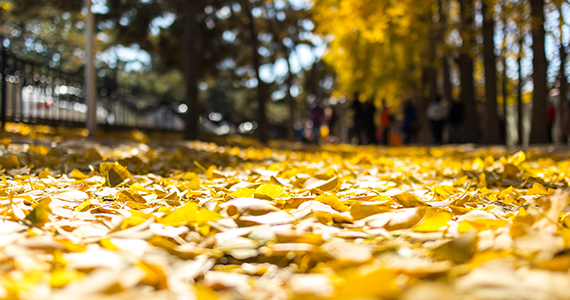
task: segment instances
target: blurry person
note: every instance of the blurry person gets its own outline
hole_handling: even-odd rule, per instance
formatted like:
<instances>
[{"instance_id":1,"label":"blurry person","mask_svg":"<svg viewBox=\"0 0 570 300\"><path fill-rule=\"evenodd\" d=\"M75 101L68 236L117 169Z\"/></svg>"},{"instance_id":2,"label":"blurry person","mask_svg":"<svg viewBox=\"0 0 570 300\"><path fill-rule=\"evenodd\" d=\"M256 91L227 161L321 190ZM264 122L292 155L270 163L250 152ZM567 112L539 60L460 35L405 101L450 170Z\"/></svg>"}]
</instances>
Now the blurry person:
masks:
<instances>
[{"instance_id":1,"label":"blurry person","mask_svg":"<svg viewBox=\"0 0 570 300\"><path fill-rule=\"evenodd\" d=\"M453 144L458 144L462 142L463 129L464 109L464 105L461 100L462 99L458 99L451 102L451 107L449 113L450 128L449 133L449 142Z\"/></svg>"},{"instance_id":2,"label":"blurry person","mask_svg":"<svg viewBox=\"0 0 570 300\"><path fill-rule=\"evenodd\" d=\"M548 139L549 143L553 143L553 136L552 132L556 119L556 110L550 101L548 101L547 108L547 117L548 135Z\"/></svg>"},{"instance_id":3,"label":"blurry person","mask_svg":"<svg viewBox=\"0 0 570 300\"><path fill-rule=\"evenodd\" d=\"M389 138L391 122L391 118L388 105L386 101L384 99L382 103L382 108L380 121L382 129L382 141L384 145L388 145L389 143Z\"/></svg>"},{"instance_id":4,"label":"blurry person","mask_svg":"<svg viewBox=\"0 0 570 300\"><path fill-rule=\"evenodd\" d=\"M447 106L443 105L441 96L436 96L433 102L428 106L427 115L431 126L433 143L436 145L441 145L443 141L443 129L448 116L449 111Z\"/></svg>"},{"instance_id":5,"label":"blurry person","mask_svg":"<svg viewBox=\"0 0 570 300\"><path fill-rule=\"evenodd\" d=\"M404 144L409 144L414 141L418 131L419 127L416 109L411 101L406 101L404 105L404 117L402 123L402 130L404 137Z\"/></svg>"},{"instance_id":6,"label":"blurry person","mask_svg":"<svg viewBox=\"0 0 570 300\"><path fill-rule=\"evenodd\" d=\"M373 102L373 99L370 99L363 104L363 125L365 130L366 140L367 144L377 144L376 133L376 126L374 118L375 117L376 109Z\"/></svg>"},{"instance_id":7,"label":"blurry person","mask_svg":"<svg viewBox=\"0 0 570 300\"><path fill-rule=\"evenodd\" d=\"M312 122L312 133L313 143L318 144L320 143L320 139L321 133L320 135L321 127L325 121L325 116L324 109L320 101L316 101L312 108L310 112L310 119Z\"/></svg>"},{"instance_id":8,"label":"blurry person","mask_svg":"<svg viewBox=\"0 0 570 300\"><path fill-rule=\"evenodd\" d=\"M352 103L351 109L353 110L353 124L351 136L351 139L355 137L356 137L357 141L358 144L362 144L362 134L364 122L363 121L363 105L359 100L359 95L358 93L354 93L354 99Z\"/></svg>"}]
</instances>

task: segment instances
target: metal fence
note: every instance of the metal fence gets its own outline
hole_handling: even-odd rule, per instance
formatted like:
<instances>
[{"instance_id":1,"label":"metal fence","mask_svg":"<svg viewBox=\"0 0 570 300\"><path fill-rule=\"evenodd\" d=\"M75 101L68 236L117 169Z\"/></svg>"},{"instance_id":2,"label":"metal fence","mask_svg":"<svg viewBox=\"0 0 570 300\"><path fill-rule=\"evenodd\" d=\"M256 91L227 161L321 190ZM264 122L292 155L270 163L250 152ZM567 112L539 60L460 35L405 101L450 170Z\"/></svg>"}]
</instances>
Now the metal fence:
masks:
<instances>
[{"instance_id":1,"label":"metal fence","mask_svg":"<svg viewBox=\"0 0 570 300\"><path fill-rule=\"evenodd\" d=\"M33 123L57 126L85 126L87 115L87 106L85 100L85 82L83 74L76 74L67 72L42 64L21 59L10 53L0 46L0 72L2 76L0 83L0 121L4 124L8 122L16 122ZM98 83L97 122L100 126L178 131L183 130L184 126L183 118L177 109L181 103L170 97L119 86L106 86L101 79Z\"/></svg>"}]
</instances>

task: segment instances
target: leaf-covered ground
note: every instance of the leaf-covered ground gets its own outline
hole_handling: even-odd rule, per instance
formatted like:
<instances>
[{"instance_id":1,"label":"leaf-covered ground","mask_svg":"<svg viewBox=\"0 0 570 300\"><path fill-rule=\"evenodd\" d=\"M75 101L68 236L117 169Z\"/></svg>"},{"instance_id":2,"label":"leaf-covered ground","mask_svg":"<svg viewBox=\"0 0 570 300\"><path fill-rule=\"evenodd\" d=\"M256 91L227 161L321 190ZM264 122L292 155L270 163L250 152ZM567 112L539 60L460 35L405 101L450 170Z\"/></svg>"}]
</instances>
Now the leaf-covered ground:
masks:
<instances>
[{"instance_id":1,"label":"leaf-covered ground","mask_svg":"<svg viewBox=\"0 0 570 300\"><path fill-rule=\"evenodd\" d=\"M220 146L201 142L150 144L105 142L101 143L80 139L48 143L22 143L0 138L2 182L0 188L0 299L416 299L570 299L570 219L567 214L570 157L567 151L544 148L525 151L510 151L503 148L384 148L341 146L288 150L284 147L264 148Z\"/></svg>"}]
</instances>

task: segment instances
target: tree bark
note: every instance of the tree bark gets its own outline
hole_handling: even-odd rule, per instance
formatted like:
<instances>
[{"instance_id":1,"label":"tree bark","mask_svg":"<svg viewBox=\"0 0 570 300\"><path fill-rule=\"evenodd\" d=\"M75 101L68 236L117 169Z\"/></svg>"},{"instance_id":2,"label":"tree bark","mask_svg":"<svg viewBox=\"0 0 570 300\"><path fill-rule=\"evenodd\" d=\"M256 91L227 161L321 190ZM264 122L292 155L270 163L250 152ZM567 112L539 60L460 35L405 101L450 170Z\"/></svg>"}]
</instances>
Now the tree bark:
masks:
<instances>
[{"instance_id":1,"label":"tree bark","mask_svg":"<svg viewBox=\"0 0 570 300\"><path fill-rule=\"evenodd\" d=\"M198 139L199 133L199 98L198 89L199 67L199 51L198 42L199 24L196 18L199 10L197 1L184 1L185 16L184 39L186 56L184 62L185 88L185 101L188 107L185 116L185 123L184 140L193 140Z\"/></svg>"},{"instance_id":2,"label":"tree bark","mask_svg":"<svg viewBox=\"0 0 570 300\"><path fill-rule=\"evenodd\" d=\"M559 121L558 123L559 125L559 129L558 133L561 138L558 140L562 143L566 142L562 137L564 122L564 103L567 103L568 83L567 78L565 73L565 69L567 56L566 48L562 43L559 47L561 66L560 64L559 79L559 97L558 110L557 108Z\"/></svg>"},{"instance_id":3,"label":"tree bark","mask_svg":"<svg viewBox=\"0 0 570 300\"><path fill-rule=\"evenodd\" d=\"M491 12L485 1L482 1L483 29L483 48L485 80L485 101L483 119L484 128L483 135L483 140L485 144L498 144L501 142L500 135L500 129L499 118L497 110L497 83L496 60L494 40L495 23Z\"/></svg>"},{"instance_id":4,"label":"tree bark","mask_svg":"<svg viewBox=\"0 0 570 300\"><path fill-rule=\"evenodd\" d=\"M291 67L289 59L291 52L286 46L284 46L286 55L287 69L287 73L286 86L287 90L286 95L289 108L288 136L288 140L295 141L295 130L294 126L295 122L295 115L296 109L295 104L295 100L291 93L291 89L292 85L293 75L291 71Z\"/></svg>"},{"instance_id":5,"label":"tree bark","mask_svg":"<svg viewBox=\"0 0 570 300\"><path fill-rule=\"evenodd\" d=\"M502 78L501 82L502 86L501 91L502 91L503 105L502 109L503 109L504 134L504 144L506 145L508 142L508 136L509 138L508 130L509 126L508 119L508 106L507 101L508 95L507 86L508 80L507 71L506 54L504 53L503 52L502 63L503 68L502 73Z\"/></svg>"},{"instance_id":6,"label":"tree bark","mask_svg":"<svg viewBox=\"0 0 570 300\"><path fill-rule=\"evenodd\" d=\"M96 114L97 106L97 92L96 81L95 58L95 51L96 53L94 34L95 21L93 13L91 9L92 4L92 0L85 0L84 5L87 10L87 14L85 18L86 23L85 30L85 50L86 54L85 73L85 80L86 102L88 106L86 127L87 127L90 137L96 136L97 126Z\"/></svg>"},{"instance_id":7,"label":"tree bark","mask_svg":"<svg viewBox=\"0 0 570 300\"><path fill-rule=\"evenodd\" d=\"M440 28L438 39L438 43L440 43L442 52L443 54L441 58L441 64L443 80L443 91L444 97L450 105L452 100L452 86L450 76L450 71L449 58L447 52L445 48L445 37L446 33L447 19L444 7L442 0L438 0L439 20L439 24Z\"/></svg>"},{"instance_id":8,"label":"tree bark","mask_svg":"<svg viewBox=\"0 0 570 300\"><path fill-rule=\"evenodd\" d=\"M258 120L259 124L258 128L260 141L264 144L267 144L269 140L269 128L267 120L266 110L265 86L260 77L260 56L258 52L259 46L254 20L251 10L251 8L247 0L241 2L248 21L248 28L250 35L250 40L252 51L252 63L254 70L255 68L257 83L258 81L257 89L258 111Z\"/></svg>"},{"instance_id":9,"label":"tree bark","mask_svg":"<svg viewBox=\"0 0 570 300\"><path fill-rule=\"evenodd\" d=\"M533 98L531 132L529 141L531 144L544 143L548 143L547 106L548 97L547 82L547 62L545 54L544 0L530 0L531 8L531 17L533 44L532 46L533 54L533 73L532 75L534 87L533 92Z\"/></svg>"},{"instance_id":10,"label":"tree bark","mask_svg":"<svg viewBox=\"0 0 570 300\"><path fill-rule=\"evenodd\" d=\"M522 74L522 59L523 37L521 36L518 41L519 45L519 51L517 59L518 71L517 99L518 127L517 125L519 142L518 144L522 146L524 141L523 134L524 136L523 125L523 114L522 89L524 81Z\"/></svg>"},{"instance_id":11,"label":"tree bark","mask_svg":"<svg viewBox=\"0 0 570 300\"><path fill-rule=\"evenodd\" d=\"M458 61L459 65L461 81L461 90L460 97L464 104L464 141L468 143L474 143L479 142L480 131L477 110L477 104L474 95L475 91L474 86L474 70L472 54L473 42L473 21L472 12L473 0L459 0L462 21L460 34L463 42Z\"/></svg>"}]
</instances>

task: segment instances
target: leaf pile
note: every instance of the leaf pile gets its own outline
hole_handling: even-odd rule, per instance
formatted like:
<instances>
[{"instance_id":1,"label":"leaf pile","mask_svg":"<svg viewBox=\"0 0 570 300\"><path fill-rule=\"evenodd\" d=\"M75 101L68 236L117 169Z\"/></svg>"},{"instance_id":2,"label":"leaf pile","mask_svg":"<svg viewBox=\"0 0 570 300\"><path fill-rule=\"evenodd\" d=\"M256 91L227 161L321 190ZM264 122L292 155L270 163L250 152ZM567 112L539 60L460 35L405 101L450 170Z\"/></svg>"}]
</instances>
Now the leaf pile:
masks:
<instances>
[{"instance_id":1,"label":"leaf pile","mask_svg":"<svg viewBox=\"0 0 570 300\"><path fill-rule=\"evenodd\" d=\"M550 152L547 148L510 153L502 148L404 148L394 149L345 146L292 150L277 145L272 148L234 147L198 142L165 145L137 144L106 145L80 140L43 145L15 144L6 138L0 141L1 186L0 191L0 299L418 299L570 299L570 217L567 211L570 161L567 151Z\"/></svg>"}]
</instances>

